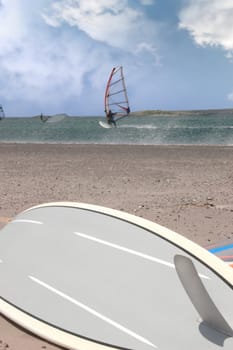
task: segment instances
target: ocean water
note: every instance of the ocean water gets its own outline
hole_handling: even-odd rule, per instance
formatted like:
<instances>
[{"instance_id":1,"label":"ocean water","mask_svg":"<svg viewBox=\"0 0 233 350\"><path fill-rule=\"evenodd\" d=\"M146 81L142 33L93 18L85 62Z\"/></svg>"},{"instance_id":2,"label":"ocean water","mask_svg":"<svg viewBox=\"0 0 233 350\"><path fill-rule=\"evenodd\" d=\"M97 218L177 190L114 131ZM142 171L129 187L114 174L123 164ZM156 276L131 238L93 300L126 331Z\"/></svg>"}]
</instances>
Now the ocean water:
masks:
<instances>
[{"instance_id":1,"label":"ocean water","mask_svg":"<svg viewBox=\"0 0 233 350\"><path fill-rule=\"evenodd\" d=\"M155 145L233 145L233 113L216 112L207 114L203 113L171 116L155 116L151 115L145 116L131 116L119 121L117 128L105 129L99 125L99 121L106 119L99 117L66 117L65 119L52 122L47 122L43 123L39 118L25 118L21 117L15 118L6 117L5 119L0 121L0 143L6 142L23 143L37 143L98 144L130 144Z\"/></svg>"}]
</instances>

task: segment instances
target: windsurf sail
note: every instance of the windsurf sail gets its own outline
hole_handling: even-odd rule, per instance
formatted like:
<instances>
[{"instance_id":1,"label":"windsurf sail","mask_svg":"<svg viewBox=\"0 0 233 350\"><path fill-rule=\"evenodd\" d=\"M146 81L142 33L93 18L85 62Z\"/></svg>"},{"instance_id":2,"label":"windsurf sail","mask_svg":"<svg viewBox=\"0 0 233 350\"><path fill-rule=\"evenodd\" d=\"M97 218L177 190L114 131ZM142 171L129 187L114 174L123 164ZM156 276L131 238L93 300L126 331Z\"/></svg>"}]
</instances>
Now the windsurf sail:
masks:
<instances>
[{"instance_id":1,"label":"windsurf sail","mask_svg":"<svg viewBox=\"0 0 233 350\"><path fill-rule=\"evenodd\" d=\"M0 105L0 120L4 119L5 117L5 115L4 110L2 105Z\"/></svg>"},{"instance_id":2,"label":"windsurf sail","mask_svg":"<svg viewBox=\"0 0 233 350\"><path fill-rule=\"evenodd\" d=\"M106 117L110 115L114 117L114 122L129 115L130 111L129 103L126 86L123 71L123 66L114 67L111 72L106 87L104 101Z\"/></svg>"},{"instance_id":3,"label":"windsurf sail","mask_svg":"<svg viewBox=\"0 0 233 350\"><path fill-rule=\"evenodd\" d=\"M68 117L68 115L64 113L60 114L50 115L52 116L47 115L43 115L41 112L40 118L42 122L54 123L59 122Z\"/></svg>"}]
</instances>

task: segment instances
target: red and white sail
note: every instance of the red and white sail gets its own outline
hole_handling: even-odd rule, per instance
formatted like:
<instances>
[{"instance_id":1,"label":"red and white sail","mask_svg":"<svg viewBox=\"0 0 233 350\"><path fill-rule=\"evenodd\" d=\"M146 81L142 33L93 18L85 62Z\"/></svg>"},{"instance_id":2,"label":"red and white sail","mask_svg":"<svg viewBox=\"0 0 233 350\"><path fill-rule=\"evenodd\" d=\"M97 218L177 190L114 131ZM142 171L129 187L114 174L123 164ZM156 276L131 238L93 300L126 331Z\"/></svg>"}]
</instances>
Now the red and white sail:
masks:
<instances>
[{"instance_id":1,"label":"red and white sail","mask_svg":"<svg viewBox=\"0 0 233 350\"><path fill-rule=\"evenodd\" d=\"M114 67L111 72L108 80L105 92L104 103L105 107L105 111L107 114L111 110L112 112L115 116L115 120L116 120L123 117L128 115L130 112L129 102L127 92L124 76L123 72L123 68L124 67L120 66L118 67Z\"/></svg>"}]
</instances>

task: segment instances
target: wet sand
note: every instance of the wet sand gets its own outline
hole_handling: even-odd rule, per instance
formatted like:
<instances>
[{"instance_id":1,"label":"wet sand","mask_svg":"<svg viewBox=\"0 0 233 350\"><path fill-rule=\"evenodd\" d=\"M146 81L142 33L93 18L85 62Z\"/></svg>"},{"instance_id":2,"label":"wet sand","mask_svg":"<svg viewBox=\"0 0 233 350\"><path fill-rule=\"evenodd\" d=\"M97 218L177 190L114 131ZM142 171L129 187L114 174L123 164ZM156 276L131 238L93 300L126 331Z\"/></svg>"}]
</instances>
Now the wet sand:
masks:
<instances>
[{"instance_id":1,"label":"wet sand","mask_svg":"<svg viewBox=\"0 0 233 350\"><path fill-rule=\"evenodd\" d=\"M62 201L72 201L90 203L125 211L145 218L167 227L183 235L205 247L220 242L233 241L233 147L203 146L141 146L97 145L0 144L0 167L1 175L0 198L0 227L6 224L10 219L23 210L35 205L47 202ZM56 347L28 334L0 316L0 349L55 349Z\"/></svg>"}]
</instances>

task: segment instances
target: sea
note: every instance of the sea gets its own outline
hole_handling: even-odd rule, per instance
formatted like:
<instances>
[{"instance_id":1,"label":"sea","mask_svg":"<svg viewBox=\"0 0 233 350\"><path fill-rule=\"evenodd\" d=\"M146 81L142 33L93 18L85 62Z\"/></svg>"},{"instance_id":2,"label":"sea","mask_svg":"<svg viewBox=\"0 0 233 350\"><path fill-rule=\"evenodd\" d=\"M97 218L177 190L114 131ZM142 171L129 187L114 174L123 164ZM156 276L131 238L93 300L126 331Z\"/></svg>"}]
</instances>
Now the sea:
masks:
<instances>
[{"instance_id":1,"label":"sea","mask_svg":"<svg viewBox=\"0 0 233 350\"><path fill-rule=\"evenodd\" d=\"M67 116L63 119L52 118L46 122L42 122L39 117L7 117L0 121L0 143L51 143L74 144L96 144L163 145L216 145L233 146L233 112L222 110L218 112L193 112L160 115L146 114L134 116L130 116L119 121L116 128L105 129L99 125L99 121L104 121L105 117L73 117Z\"/></svg>"}]
</instances>

